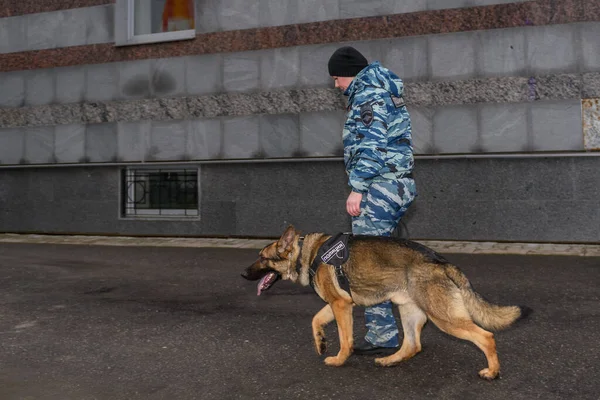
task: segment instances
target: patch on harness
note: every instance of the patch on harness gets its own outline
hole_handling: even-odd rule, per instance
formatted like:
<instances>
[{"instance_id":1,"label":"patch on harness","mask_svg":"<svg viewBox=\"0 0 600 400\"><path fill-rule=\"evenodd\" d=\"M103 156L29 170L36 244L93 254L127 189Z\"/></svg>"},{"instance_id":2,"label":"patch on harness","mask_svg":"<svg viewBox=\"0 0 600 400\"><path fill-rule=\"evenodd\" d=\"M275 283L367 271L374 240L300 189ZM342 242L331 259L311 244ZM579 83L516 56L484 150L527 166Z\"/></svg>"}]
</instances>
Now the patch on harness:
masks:
<instances>
[{"instance_id":1,"label":"patch on harness","mask_svg":"<svg viewBox=\"0 0 600 400\"><path fill-rule=\"evenodd\" d=\"M336 266L341 266L349 258L349 254L347 242L350 235L348 234L339 233L326 241L318 251L318 258L324 263Z\"/></svg>"},{"instance_id":2,"label":"patch on harness","mask_svg":"<svg viewBox=\"0 0 600 400\"><path fill-rule=\"evenodd\" d=\"M322 255L321 260L325 263L331 264L335 265L338 264L337 259L341 260L345 259L343 251L346 247L343 241L337 241L331 249L329 249L326 253ZM336 260L331 260L336 256Z\"/></svg>"},{"instance_id":3,"label":"patch on harness","mask_svg":"<svg viewBox=\"0 0 600 400\"><path fill-rule=\"evenodd\" d=\"M314 278L317 269L321 263L325 263L334 267L339 286L350 294L349 282L343 271L342 266L349 258L348 238L352 235L348 233L339 233L326 241L319 249L317 255L311 265L309 271L309 283L314 289Z\"/></svg>"}]
</instances>

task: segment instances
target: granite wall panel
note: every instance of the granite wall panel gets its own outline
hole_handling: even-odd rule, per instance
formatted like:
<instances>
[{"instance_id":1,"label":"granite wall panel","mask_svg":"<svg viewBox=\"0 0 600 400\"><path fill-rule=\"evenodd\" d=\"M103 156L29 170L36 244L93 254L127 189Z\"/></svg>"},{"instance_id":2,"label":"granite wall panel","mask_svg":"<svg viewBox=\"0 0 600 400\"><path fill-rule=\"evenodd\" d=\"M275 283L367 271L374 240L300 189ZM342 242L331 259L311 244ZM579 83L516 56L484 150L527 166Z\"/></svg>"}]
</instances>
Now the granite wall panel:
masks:
<instances>
[{"instance_id":1,"label":"granite wall panel","mask_svg":"<svg viewBox=\"0 0 600 400\"><path fill-rule=\"evenodd\" d=\"M135 220L119 218L119 169L114 167L22 169L0 169L0 192L16 194L3 199L3 209L12 210L0 219L0 232L27 232L108 234L205 235L276 237L290 222L305 232L318 231L333 232L350 230L350 219L344 210L345 198L349 194L342 162L313 162L307 163L245 164L211 164L201 166L201 204L200 217L187 220ZM600 238L600 215L597 205L597 185L589 184L600 181L600 157L564 157L556 158L452 160L417 160L415 172L419 196L404 220L411 239L468 240L509 240L513 241L597 243ZM26 207L22 207L21 199L30 199Z\"/></svg>"},{"instance_id":2,"label":"granite wall panel","mask_svg":"<svg viewBox=\"0 0 600 400\"><path fill-rule=\"evenodd\" d=\"M269 27L255 28L260 15L258 3L233 0L220 4L218 19L223 31L198 34L195 40L176 41L168 43L120 47L114 47L111 37L106 37L107 42L98 44L101 29L93 29L85 42L94 45L74 46L57 48L53 30L35 28L27 31L29 48L47 47L41 50L16 52L0 54L0 71L49 68L96 63L106 63L145 59L168 58L204 54L242 52L287 47L432 35L530 26L535 25L531 39L536 44L528 55L533 67L542 70L571 62L575 49L570 49L568 43L579 40L579 35L568 32L563 35L557 35L550 31L546 34L543 27L555 24L567 24L567 32L574 23L600 20L600 13L595 0L573 0L557 5L555 0L539 0L454 9L432 10L361 18L343 19ZM60 17L53 17L57 13L31 14L21 18L41 19L32 26L54 27L58 30L64 17L60 11ZM104 9L96 18L89 18L96 23L110 25L110 19ZM550 55L553 45L561 54L561 60L553 60ZM470 61L453 73L470 72ZM399 4L394 4L391 11L404 7ZM105 31L113 31L109 25ZM357 4L354 8L362 10Z\"/></svg>"}]
</instances>

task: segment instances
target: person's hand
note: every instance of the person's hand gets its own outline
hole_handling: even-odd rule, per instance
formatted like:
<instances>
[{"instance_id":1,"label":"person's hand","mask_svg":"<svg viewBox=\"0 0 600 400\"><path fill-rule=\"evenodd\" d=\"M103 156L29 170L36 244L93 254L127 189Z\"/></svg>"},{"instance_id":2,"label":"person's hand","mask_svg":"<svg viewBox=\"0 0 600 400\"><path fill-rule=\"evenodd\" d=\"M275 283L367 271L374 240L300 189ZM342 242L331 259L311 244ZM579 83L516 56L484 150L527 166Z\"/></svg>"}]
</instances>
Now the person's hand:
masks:
<instances>
[{"instance_id":1,"label":"person's hand","mask_svg":"<svg viewBox=\"0 0 600 400\"><path fill-rule=\"evenodd\" d=\"M362 199L363 194L361 193L356 192L352 191L348 197L346 205L348 214L352 216L359 216L361 212L360 207Z\"/></svg>"}]
</instances>

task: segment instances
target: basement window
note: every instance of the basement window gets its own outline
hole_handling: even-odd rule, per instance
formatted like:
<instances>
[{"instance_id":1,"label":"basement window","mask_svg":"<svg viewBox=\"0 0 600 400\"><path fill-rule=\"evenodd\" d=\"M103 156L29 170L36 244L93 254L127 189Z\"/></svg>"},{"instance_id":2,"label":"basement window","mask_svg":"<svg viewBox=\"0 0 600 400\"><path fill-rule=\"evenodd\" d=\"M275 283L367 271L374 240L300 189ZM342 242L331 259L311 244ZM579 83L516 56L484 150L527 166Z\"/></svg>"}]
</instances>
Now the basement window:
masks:
<instances>
[{"instance_id":1,"label":"basement window","mask_svg":"<svg viewBox=\"0 0 600 400\"><path fill-rule=\"evenodd\" d=\"M115 11L115 37L117 46L191 39L195 38L195 15L194 0L117 0Z\"/></svg>"},{"instance_id":2,"label":"basement window","mask_svg":"<svg viewBox=\"0 0 600 400\"><path fill-rule=\"evenodd\" d=\"M199 213L199 198L198 169L141 169L129 168L122 171L122 217L197 217Z\"/></svg>"}]
</instances>

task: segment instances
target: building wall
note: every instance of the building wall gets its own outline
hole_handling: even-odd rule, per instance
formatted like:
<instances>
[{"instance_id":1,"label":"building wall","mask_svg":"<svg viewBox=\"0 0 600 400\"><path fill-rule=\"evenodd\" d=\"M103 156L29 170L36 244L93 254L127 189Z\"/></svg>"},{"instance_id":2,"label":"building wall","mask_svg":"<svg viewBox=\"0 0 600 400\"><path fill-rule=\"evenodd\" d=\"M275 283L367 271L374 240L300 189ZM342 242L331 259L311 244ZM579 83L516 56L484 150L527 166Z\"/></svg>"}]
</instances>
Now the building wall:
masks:
<instances>
[{"instance_id":1,"label":"building wall","mask_svg":"<svg viewBox=\"0 0 600 400\"><path fill-rule=\"evenodd\" d=\"M197 32L204 33L317 22L332 20L364 17L464 7L523 2L528 0L385 0L366 1L346 0L228 0L224 1L206 0L196 0ZM97 1L100 5L18 15L0 19L0 51L5 53L61 47L114 42L114 23L113 14L116 6L109 1ZM41 0L37 10L48 10Z\"/></svg>"},{"instance_id":2,"label":"building wall","mask_svg":"<svg viewBox=\"0 0 600 400\"><path fill-rule=\"evenodd\" d=\"M81 0L77 2L14 2L0 12L0 201L0 231L88 232L93 233L276 236L284 223L293 222L317 230L348 229L348 219L342 210L347 190L340 157L345 100L332 86L325 66L330 55L341 43L354 45L371 60L379 60L406 80L405 96L412 116L420 195L406 220L412 236L422 238L598 242L598 208L592 205L598 181L600 138L600 39L600 6L593 0L552 1L435 0L391 1L196 1L197 31L196 40L140 46L114 47L114 5L111 1ZM184 162L201 163L202 219L193 221L131 221L119 218L119 167ZM291 176L299 187L282 195L254 186ZM235 191L219 190L219 181L240 182ZM538 158L544 152L564 153L564 157ZM298 208L315 209L315 217L308 216ZM283 163L256 163L268 159L292 161ZM551 219L551 207L562 207ZM546 190L549 181L560 190ZM318 157L333 157L333 161L321 162ZM59 191L47 186L59 181ZM561 229L554 228L553 217L558 219ZM432 195L441 186L445 194Z\"/></svg>"},{"instance_id":3,"label":"building wall","mask_svg":"<svg viewBox=\"0 0 600 400\"><path fill-rule=\"evenodd\" d=\"M142 235L238 236L269 237L279 235L289 223L305 232L318 231L334 232L351 230L344 210L347 192L343 167L340 162L325 161L252 164L208 164L200 166L201 197L199 218L172 220L135 220L120 218L119 167L83 167L0 169L0 219L3 231L16 232L76 233ZM600 209L597 202L600 197L600 164L597 157L545 157L526 159L430 159L417 161L415 172L419 195L406 217L400 233L416 239L523 241L540 242L600 242Z\"/></svg>"},{"instance_id":4,"label":"building wall","mask_svg":"<svg viewBox=\"0 0 600 400\"><path fill-rule=\"evenodd\" d=\"M335 156L341 154L339 135L344 118L344 98L332 86L326 70L327 59L340 44L329 44L218 54L213 54L4 72L0 74L0 120L5 141L0 149L0 164L37 164L84 161L137 161L197 159L248 158L303 156ZM581 23L350 42L373 60L379 60L406 79L406 96L413 118L416 154L477 153L594 150L583 140L581 99L600 97L600 60L597 56L600 22ZM105 154L87 154L83 144L85 137L104 142ZM188 136L200 137L217 145L200 149L184 148ZM164 131L179 138L180 147L160 138ZM135 155L121 144L125 141L136 148ZM272 139L280 140L281 145L273 148Z\"/></svg>"}]
</instances>

